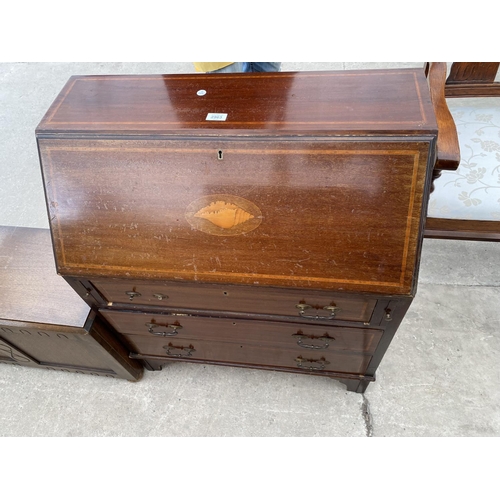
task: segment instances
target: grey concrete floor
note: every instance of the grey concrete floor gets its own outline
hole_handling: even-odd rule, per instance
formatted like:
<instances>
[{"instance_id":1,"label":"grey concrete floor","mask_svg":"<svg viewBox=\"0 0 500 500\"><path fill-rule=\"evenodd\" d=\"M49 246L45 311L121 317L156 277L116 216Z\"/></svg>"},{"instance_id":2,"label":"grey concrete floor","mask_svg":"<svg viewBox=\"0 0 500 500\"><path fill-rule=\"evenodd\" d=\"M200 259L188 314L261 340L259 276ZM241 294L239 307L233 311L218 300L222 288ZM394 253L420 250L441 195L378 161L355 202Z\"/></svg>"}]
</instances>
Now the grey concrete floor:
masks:
<instances>
[{"instance_id":1,"label":"grey concrete floor","mask_svg":"<svg viewBox=\"0 0 500 500\"><path fill-rule=\"evenodd\" d=\"M425 240L417 296L378 370L377 378L364 395L347 392L342 384L325 378L283 373L178 363L161 372L147 373L139 383L18 367L0 364L0 436L371 436L500 436L500 244ZM69 77L74 74L193 73L192 63L0 63L0 225L49 227L35 142L34 130L44 113ZM313 70L388 67L416 67L423 63L283 63L282 70Z\"/></svg>"}]
</instances>

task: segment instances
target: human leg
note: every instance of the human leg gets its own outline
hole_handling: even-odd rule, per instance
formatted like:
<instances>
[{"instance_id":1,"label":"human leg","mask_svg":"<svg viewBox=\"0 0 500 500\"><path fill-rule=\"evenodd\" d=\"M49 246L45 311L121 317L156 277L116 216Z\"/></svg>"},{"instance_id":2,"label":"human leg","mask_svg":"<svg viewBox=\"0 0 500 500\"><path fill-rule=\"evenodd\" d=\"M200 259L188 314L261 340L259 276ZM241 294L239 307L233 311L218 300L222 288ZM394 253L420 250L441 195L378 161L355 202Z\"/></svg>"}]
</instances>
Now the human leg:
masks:
<instances>
[{"instance_id":1,"label":"human leg","mask_svg":"<svg viewBox=\"0 0 500 500\"><path fill-rule=\"evenodd\" d=\"M279 72L281 67L281 62L252 62L247 64L251 65L248 71L255 72Z\"/></svg>"},{"instance_id":2,"label":"human leg","mask_svg":"<svg viewBox=\"0 0 500 500\"><path fill-rule=\"evenodd\" d=\"M280 71L281 62L236 62L218 70L211 71L210 73L234 73L257 72L276 72Z\"/></svg>"},{"instance_id":3,"label":"human leg","mask_svg":"<svg viewBox=\"0 0 500 500\"><path fill-rule=\"evenodd\" d=\"M212 73L239 73L246 72L245 65L248 63L239 62L235 62L233 63L220 69L209 72Z\"/></svg>"}]
</instances>

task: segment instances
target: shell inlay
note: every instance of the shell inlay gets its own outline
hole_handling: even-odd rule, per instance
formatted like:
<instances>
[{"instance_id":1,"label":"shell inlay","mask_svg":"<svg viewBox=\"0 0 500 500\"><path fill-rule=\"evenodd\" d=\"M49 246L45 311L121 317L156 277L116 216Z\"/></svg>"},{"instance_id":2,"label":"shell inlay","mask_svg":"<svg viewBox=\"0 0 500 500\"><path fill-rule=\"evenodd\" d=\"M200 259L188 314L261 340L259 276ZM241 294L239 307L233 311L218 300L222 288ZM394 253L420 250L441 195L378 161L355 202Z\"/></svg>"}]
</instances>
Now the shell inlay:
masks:
<instances>
[{"instance_id":1,"label":"shell inlay","mask_svg":"<svg viewBox=\"0 0 500 500\"><path fill-rule=\"evenodd\" d=\"M249 200L234 195L224 194L216 194L202 197L192 202L187 208L185 216L190 225L195 229L212 235L221 236L234 236L247 233L257 228L262 223L262 214L258 206Z\"/></svg>"},{"instance_id":2,"label":"shell inlay","mask_svg":"<svg viewBox=\"0 0 500 500\"><path fill-rule=\"evenodd\" d=\"M200 210L193 216L206 219L220 228L229 229L250 219L254 218L254 215L247 212L233 203L228 203L220 200L212 203Z\"/></svg>"}]
</instances>

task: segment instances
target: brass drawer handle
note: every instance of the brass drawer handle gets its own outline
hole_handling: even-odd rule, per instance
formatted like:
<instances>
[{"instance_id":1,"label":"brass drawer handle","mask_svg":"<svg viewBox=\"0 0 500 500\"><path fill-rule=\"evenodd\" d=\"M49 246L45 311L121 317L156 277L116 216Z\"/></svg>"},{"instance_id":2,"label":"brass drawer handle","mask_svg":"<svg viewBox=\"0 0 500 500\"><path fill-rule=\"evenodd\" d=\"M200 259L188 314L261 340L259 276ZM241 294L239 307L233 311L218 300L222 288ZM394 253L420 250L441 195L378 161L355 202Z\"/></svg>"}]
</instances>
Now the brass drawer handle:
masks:
<instances>
[{"instance_id":1,"label":"brass drawer handle","mask_svg":"<svg viewBox=\"0 0 500 500\"><path fill-rule=\"evenodd\" d=\"M154 323L147 323L144 325L148 327L148 332L154 335L159 336L174 336L178 334L178 330L184 328L180 325L173 324L169 325L161 325ZM171 328L172 330L161 331L157 331L153 330L155 328Z\"/></svg>"},{"instance_id":2,"label":"brass drawer handle","mask_svg":"<svg viewBox=\"0 0 500 500\"><path fill-rule=\"evenodd\" d=\"M162 347L166 350L166 354L173 357L181 358L186 357L190 357L195 350L193 346L191 345L188 347L179 346L175 346L170 343L167 345Z\"/></svg>"},{"instance_id":3,"label":"brass drawer handle","mask_svg":"<svg viewBox=\"0 0 500 500\"><path fill-rule=\"evenodd\" d=\"M335 318L336 314L341 313L342 309L338 307L333 303L327 306L325 306L321 309L331 312L329 316L324 316L316 314L317 315L306 315L304 311L315 308L317 311L321 307L314 307L308 304L304 303L300 303L295 306L299 311L299 315L304 318L309 319L326 319L330 320Z\"/></svg>"},{"instance_id":4,"label":"brass drawer handle","mask_svg":"<svg viewBox=\"0 0 500 500\"><path fill-rule=\"evenodd\" d=\"M142 296L141 295L141 294L135 291L125 291L126 294L129 298L131 302L134 298Z\"/></svg>"},{"instance_id":5,"label":"brass drawer handle","mask_svg":"<svg viewBox=\"0 0 500 500\"><path fill-rule=\"evenodd\" d=\"M320 337L311 336L303 334L302 332L298 332L298 333L291 335L298 339L297 343L300 347L310 349L327 349L329 346L331 341L335 341L335 338L330 336L326 334ZM309 343L305 343L303 339L316 340L320 341L320 344Z\"/></svg>"},{"instance_id":6,"label":"brass drawer handle","mask_svg":"<svg viewBox=\"0 0 500 500\"><path fill-rule=\"evenodd\" d=\"M331 363L323 358L315 360L316 359L305 359L300 356L295 359L297 367L303 369L311 371L324 370L326 365Z\"/></svg>"}]
</instances>

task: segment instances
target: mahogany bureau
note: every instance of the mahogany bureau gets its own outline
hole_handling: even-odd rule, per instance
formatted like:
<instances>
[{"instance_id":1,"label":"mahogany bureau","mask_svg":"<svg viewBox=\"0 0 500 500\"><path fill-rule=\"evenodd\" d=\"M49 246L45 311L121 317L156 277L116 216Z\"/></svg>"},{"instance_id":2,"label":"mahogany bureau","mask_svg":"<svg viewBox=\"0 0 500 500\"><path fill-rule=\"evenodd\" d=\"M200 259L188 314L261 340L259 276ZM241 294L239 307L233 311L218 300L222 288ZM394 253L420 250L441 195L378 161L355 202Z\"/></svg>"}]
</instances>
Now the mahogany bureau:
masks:
<instances>
[{"instance_id":1,"label":"mahogany bureau","mask_svg":"<svg viewBox=\"0 0 500 500\"><path fill-rule=\"evenodd\" d=\"M50 233L48 229L42 229L0 226L0 362L22 366L81 373L114 378L122 378L133 381L141 379L143 368L138 362L128 358L128 353L107 326L55 271Z\"/></svg>"},{"instance_id":2,"label":"mahogany bureau","mask_svg":"<svg viewBox=\"0 0 500 500\"><path fill-rule=\"evenodd\" d=\"M277 370L331 377L344 383L349 390L363 392L371 381L416 292L424 219L436 149L437 126L425 77L420 69L246 74L201 74L136 76L72 76L36 130L58 273L116 330L130 357L141 361L147 369L158 369L173 360Z\"/></svg>"}]
</instances>

